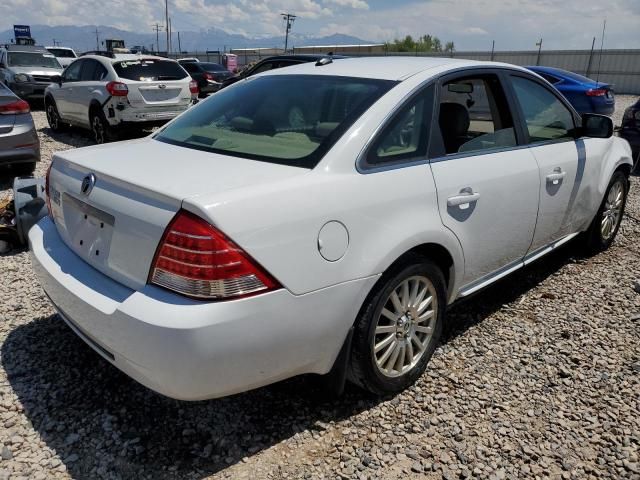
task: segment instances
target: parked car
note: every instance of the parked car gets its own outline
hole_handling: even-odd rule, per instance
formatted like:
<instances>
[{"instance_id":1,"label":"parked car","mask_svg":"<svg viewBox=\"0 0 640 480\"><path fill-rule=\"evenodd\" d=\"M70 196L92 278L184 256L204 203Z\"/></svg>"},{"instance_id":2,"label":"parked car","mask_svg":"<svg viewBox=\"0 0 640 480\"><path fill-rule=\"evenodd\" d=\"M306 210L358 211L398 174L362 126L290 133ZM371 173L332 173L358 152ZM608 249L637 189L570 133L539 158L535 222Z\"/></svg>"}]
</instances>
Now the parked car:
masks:
<instances>
[{"instance_id":1,"label":"parked car","mask_svg":"<svg viewBox=\"0 0 640 480\"><path fill-rule=\"evenodd\" d=\"M637 170L638 165L640 162L640 99L637 102L626 109L623 115L621 128L619 130L619 135L628 141L632 149L634 162L634 170Z\"/></svg>"},{"instance_id":2,"label":"parked car","mask_svg":"<svg viewBox=\"0 0 640 480\"><path fill-rule=\"evenodd\" d=\"M54 132L60 131L70 124L90 129L96 143L103 143L116 139L120 130L127 128L141 128L165 123L188 109L198 97L197 84L176 61L159 57L128 54L114 54L110 56L92 55L83 56L73 62L56 81L47 88L45 98L45 109L49 125Z\"/></svg>"},{"instance_id":3,"label":"parked car","mask_svg":"<svg viewBox=\"0 0 640 480\"><path fill-rule=\"evenodd\" d=\"M0 49L0 82L8 86L16 95L25 100L43 99L45 88L50 84L53 78L62 72L62 67L53 54L43 47L20 45L7 45Z\"/></svg>"},{"instance_id":4,"label":"parked car","mask_svg":"<svg viewBox=\"0 0 640 480\"><path fill-rule=\"evenodd\" d=\"M615 109L615 98L613 86L607 83L600 82L575 73L558 68L537 66L529 66L528 69L538 74L548 81L562 93L579 113L594 113L607 115L611 115Z\"/></svg>"},{"instance_id":5,"label":"parked car","mask_svg":"<svg viewBox=\"0 0 640 480\"><path fill-rule=\"evenodd\" d=\"M203 62L184 62L180 65L189 73L193 80L197 81L200 96L203 97L210 93L216 92L221 88L222 82L232 76L233 74L221 65L215 63Z\"/></svg>"},{"instance_id":6,"label":"parked car","mask_svg":"<svg viewBox=\"0 0 640 480\"><path fill-rule=\"evenodd\" d=\"M19 98L4 85L0 82L0 165L5 166L10 165L19 170L20 174L30 174L35 170L36 162L40 161L40 150L39 141L28 102Z\"/></svg>"},{"instance_id":7,"label":"parked car","mask_svg":"<svg viewBox=\"0 0 640 480\"><path fill-rule=\"evenodd\" d=\"M330 58L334 59L347 58L340 55L314 54L300 54L298 55L279 55L266 58L258 62L254 65L242 71L238 74L230 77L223 81L221 88L224 88L243 79L247 78L256 74L280 68L296 65L303 63L316 62L320 60Z\"/></svg>"},{"instance_id":8,"label":"parked car","mask_svg":"<svg viewBox=\"0 0 640 480\"><path fill-rule=\"evenodd\" d=\"M219 92L147 138L115 145L71 150L55 154L46 180L51 215L29 230L33 266L49 298L72 329L109 362L148 387L173 398L195 400L233 394L304 373L336 373L329 378L348 379L378 394L397 392L412 384L424 371L441 335L448 305L475 292L579 236L592 252L608 248L615 238L625 206L631 162L629 145L613 134L611 118L592 114L578 115L565 98L539 77L520 67L442 58L385 57L349 59L278 69Z\"/></svg>"},{"instance_id":9,"label":"parked car","mask_svg":"<svg viewBox=\"0 0 640 480\"><path fill-rule=\"evenodd\" d=\"M56 46L47 46L46 48L50 53L54 55L62 67L67 67L77 56L75 52L72 48Z\"/></svg>"}]
</instances>

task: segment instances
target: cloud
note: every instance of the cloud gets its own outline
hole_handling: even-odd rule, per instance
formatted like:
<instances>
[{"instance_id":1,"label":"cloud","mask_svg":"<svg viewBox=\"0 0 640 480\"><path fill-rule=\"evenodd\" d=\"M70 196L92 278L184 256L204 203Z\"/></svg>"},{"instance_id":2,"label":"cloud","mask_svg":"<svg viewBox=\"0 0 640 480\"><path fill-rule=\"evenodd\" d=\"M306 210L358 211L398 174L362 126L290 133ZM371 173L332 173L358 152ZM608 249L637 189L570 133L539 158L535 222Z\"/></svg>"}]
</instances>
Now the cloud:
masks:
<instances>
[{"instance_id":1,"label":"cloud","mask_svg":"<svg viewBox=\"0 0 640 480\"><path fill-rule=\"evenodd\" d=\"M485 29L478 27L468 27L463 29L462 33L464 34L471 35L488 35L488 33Z\"/></svg>"},{"instance_id":2,"label":"cloud","mask_svg":"<svg viewBox=\"0 0 640 480\"><path fill-rule=\"evenodd\" d=\"M353 9L357 9L368 10L370 6L363 0L324 0L324 4L331 4L335 5L339 7L345 7Z\"/></svg>"}]
</instances>

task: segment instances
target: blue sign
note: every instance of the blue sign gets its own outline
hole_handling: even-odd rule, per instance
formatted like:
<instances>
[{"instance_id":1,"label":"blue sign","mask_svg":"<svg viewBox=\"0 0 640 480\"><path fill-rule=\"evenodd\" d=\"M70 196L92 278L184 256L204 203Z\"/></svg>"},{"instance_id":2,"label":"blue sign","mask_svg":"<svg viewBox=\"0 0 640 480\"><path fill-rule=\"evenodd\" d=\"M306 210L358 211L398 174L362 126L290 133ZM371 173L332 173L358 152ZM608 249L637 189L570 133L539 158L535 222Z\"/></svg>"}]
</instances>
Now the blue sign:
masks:
<instances>
[{"instance_id":1,"label":"blue sign","mask_svg":"<svg viewBox=\"0 0 640 480\"><path fill-rule=\"evenodd\" d=\"M14 25L14 35L16 39L21 38L31 38L30 27L31 26L25 25Z\"/></svg>"}]
</instances>

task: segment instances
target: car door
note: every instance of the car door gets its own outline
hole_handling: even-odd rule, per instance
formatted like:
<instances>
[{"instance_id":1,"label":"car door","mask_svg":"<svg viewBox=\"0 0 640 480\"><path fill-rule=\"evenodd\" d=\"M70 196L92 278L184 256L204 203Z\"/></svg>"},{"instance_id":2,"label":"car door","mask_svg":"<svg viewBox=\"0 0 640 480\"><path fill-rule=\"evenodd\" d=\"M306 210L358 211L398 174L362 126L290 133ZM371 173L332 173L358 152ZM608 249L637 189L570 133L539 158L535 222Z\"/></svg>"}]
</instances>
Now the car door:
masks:
<instances>
[{"instance_id":1,"label":"car door","mask_svg":"<svg viewBox=\"0 0 640 480\"><path fill-rule=\"evenodd\" d=\"M533 239L537 215L539 191L539 171L535 159L529 150L521 145L521 129L517 128L499 73L490 70L454 74L441 78L438 88L438 104L434 118L430 146L430 163L438 194L438 206L442 223L456 235L463 249L465 260L465 271L460 295L464 296L478 290L487 283L519 267Z\"/></svg>"},{"instance_id":2,"label":"car door","mask_svg":"<svg viewBox=\"0 0 640 480\"><path fill-rule=\"evenodd\" d=\"M103 87L108 73L106 68L99 62L93 59L85 59L81 70L80 77L74 88L74 93L71 99L73 114L76 121L84 125L89 125L89 108L92 100L95 99L102 103L107 100L107 95L106 91Z\"/></svg>"},{"instance_id":3,"label":"car door","mask_svg":"<svg viewBox=\"0 0 640 480\"><path fill-rule=\"evenodd\" d=\"M538 163L540 179L540 202L538 219L530 254L574 232L579 218L573 215L585 175L586 159L584 141L576 141L576 117L572 111L561 99L559 95L542 82L526 74L513 73L509 75L509 82L513 91L517 113L524 127L525 140Z\"/></svg>"},{"instance_id":4,"label":"car door","mask_svg":"<svg viewBox=\"0 0 640 480\"><path fill-rule=\"evenodd\" d=\"M85 60L81 59L75 61L63 71L61 78L61 83L59 87L53 91L54 98L58 112L61 118L67 121L74 122L76 121L73 109L73 98L75 85L80 80L81 68Z\"/></svg>"}]
</instances>

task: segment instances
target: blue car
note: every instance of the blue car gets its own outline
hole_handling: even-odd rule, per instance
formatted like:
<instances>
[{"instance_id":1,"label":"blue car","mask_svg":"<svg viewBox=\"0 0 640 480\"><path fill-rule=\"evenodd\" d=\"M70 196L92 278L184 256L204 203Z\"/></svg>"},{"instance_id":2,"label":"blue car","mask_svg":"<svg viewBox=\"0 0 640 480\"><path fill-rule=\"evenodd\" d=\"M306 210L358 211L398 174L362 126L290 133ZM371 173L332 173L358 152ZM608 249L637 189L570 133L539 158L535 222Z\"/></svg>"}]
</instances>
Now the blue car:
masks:
<instances>
[{"instance_id":1,"label":"blue car","mask_svg":"<svg viewBox=\"0 0 640 480\"><path fill-rule=\"evenodd\" d=\"M562 93L579 113L592 113L608 115L612 114L615 109L615 101L614 92L610 84L599 82L575 73L557 68L537 66L529 66L528 69L543 77Z\"/></svg>"}]
</instances>

